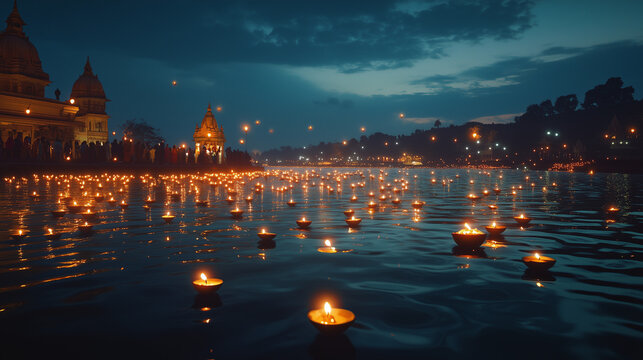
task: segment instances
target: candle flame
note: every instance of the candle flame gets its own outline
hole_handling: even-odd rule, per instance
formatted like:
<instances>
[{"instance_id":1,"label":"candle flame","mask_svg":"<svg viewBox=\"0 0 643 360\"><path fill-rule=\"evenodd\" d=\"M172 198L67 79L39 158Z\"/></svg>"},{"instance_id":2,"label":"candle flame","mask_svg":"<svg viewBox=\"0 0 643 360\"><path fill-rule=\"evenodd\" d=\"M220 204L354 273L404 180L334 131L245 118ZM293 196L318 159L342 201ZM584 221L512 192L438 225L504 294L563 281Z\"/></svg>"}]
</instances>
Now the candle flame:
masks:
<instances>
[{"instance_id":1,"label":"candle flame","mask_svg":"<svg viewBox=\"0 0 643 360\"><path fill-rule=\"evenodd\" d=\"M519 218L521 218L521 219L525 217L524 214L520 214Z\"/></svg>"},{"instance_id":2,"label":"candle flame","mask_svg":"<svg viewBox=\"0 0 643 360\"><path fill-rule=\"evenodd\" d=\"M330 304L328 303L330 302L325 302L324 307L325 314L328 316L330 316L331 312L332 309Z\"/></svg>"},{"instance_id":3,"label":"candle flame","mask_svg":"<svg viewBox=\"0 0 643 360\"><path fill-rule=\"evenodd\" d=\"M205 273L201 273L200 276L203 281L207 284L207 275L206 277Z\"/></svg>"},{"instance_id":4,"label":"candle flame","mask_svg":"<svg viewBox=\"0 0 643 360\"><path fill-rule=\"evenodd\" d=\"M302 221L306 221L306 218L304 217L303 216Z\"/></svg>"},{"instance_id":5,"label":"candle flame","mask_svg":"<svg viewBox=\"0 0 643 360\"><path fill-rule=\"evenodd\" d=\"M53 229L49 228L48 229L49 234L53 234Z\"/></svg>"},{"instance_id":6,"label":"candle flame","mask_svg":"<svg viewBox=\"0 0 643 360\"><path fill-rule=\"evenodd\" d=\"M496 226L496 222L493 222L492 225L493 228L497 227Z\"/></svg>"},{"instance_id":7,"label":"candle flame","mask_svg":"<svg viewBox=\"0 0 643 360\"><path fill-rule=\"evenodd\" d=\"M24 233L22 232L24 231L20 230L18 231L19 235L22 235Z\"/></svg>"},{"instance_id":8,"label":"candle flame","mask_svg":"<svg viewBox=\"0 0 643 360\"><path fill-rule=\"evenodd\" d=\"M330 240L325 240L325 246L329 247L333 246L332 245Z\"/></svg>"},{"instance_id":9,"label":"candle flame","mask_svg":"<svg viewBox=\"0 0 643 360\"><path fill-rule=\"evenodd\" d=\"M537 258L536 259L540 260L540 256L539 253L535 253L535 255L533 255Z\"/></svg>"},{"instance_id":10,"label":"candle flame","mask_svg":"<svg viewBox=\"0 0 643 360\"><path fill-rule=\"evenodd\" d=\"M168 210L167 215L168 216L170 216L170 212Z\"/></svg>"},{"instance_id":11,"label":"candle flame","mask_svg":"<svg viewBox=\"0 0 643 360\"><path fill-rule=\"evenodd\" d=\"M88 226L88 222L86 221L85 220L84 226Z\"/></svg>"},{"instance_id":12,"label":"candle flame","mask_svg":"<svg viewBox=\"0 0 643 360\"><path fill-rule=\"evenodd\" d=\"M467 230L471 230L470 225L469 227L468 223L466 223L464 224Z\"/></svg>"},{"instance_id":13,"label":"candle flame","mask_svg":"<svg viewBox=\"0 0 643 360\"><path fill-rule=\"evenodd\" d=\"M262 229L261 233L262 231L262 234L267 232L266 231L265 229Z\"/></svg>"}]
</instances>

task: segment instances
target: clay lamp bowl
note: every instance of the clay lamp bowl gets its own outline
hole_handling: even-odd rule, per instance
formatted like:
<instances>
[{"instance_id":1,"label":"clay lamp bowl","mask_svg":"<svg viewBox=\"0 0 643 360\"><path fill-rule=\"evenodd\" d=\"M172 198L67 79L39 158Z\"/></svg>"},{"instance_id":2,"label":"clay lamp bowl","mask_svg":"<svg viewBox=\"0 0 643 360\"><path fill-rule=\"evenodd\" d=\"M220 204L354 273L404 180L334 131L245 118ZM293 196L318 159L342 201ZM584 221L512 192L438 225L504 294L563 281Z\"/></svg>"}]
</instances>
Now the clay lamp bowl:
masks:
<instances>
[{"instance_id":1,"label":"clay lamp bowl","mask_svg":"<svg viewBox=\"0 0 643 360\"><path fill-rule=\"evenodd\" d=\"M243 210L238 209L240 208L236 208L230 211L230 212L233 218L236 219L241 219L243 215Z\"/></svg>"},{"instance_id":2,"label":"clay lamp bowl","mask_svg":"<svg viewBox=\"0 0 643 360\"><path fill-rule=\"evenodd\" d=\"M149 195L145 201L145 203L149 205L154 203L157 201L153 199L152 199Z\"/></svg>"},{"instance_id":3,"label":"clay lamp bowl","mask_svg":"<svg viewBox=\"0 0 643 360\"><path fill-rule=\"evenodd\" d=\"M411 203L412 208L417 210L422 209L422 208L425 204L425 203L421 201L416 200Z\"/></svg>"},{"instance_id":4,"label":"clay lamp bowl","mask_svg":"<svg viewBox=\"0 0 643 360\"><path fill-rule=\"evenodd\" d=\"M61 234L59 233L53 232L55 231L51 228L48 228L44 235L47 240L56 240L60 238Z\"/></svg>"},{"instance_id":5,"label":"clay lamp bowl","mask_svg":"<svg viewBox=\"0 0 643 360\"><path fill-rule=\"evenodd\" d=\"M122 200L120 204L121 209L123 210L127 209L129 205L123 200Z\"/></svg>"},{"instance_id":6,"label":"clay lamp bowl","mask_svg":"<svg viewBox=\"0 0 643 360\"><path fill-rule=\"evenodd\" d=\"M373 209L377 207L378 206L377 203L373 202L375 201L370 201L367 205L369 209Z\"/></svg>"},{"instance_id":7,"label":"clay lamp bowl","mask_svg":"<svg viewBox=\"0 0 643 360\"><path fill-rule=\"evenodd\" d=\"M337 253L338 251L332 244L330 240L325 240L324 242L325 246L323 247L318 248L318 251L324 253Z\"/></svg>"},{"instance_id":8,"label":"clay lamp bowl","mask_svg":"<svg viewBox=\"0 0 643 360\"><path fill-rule=\"evenodd\" d=\"M235 199L230 196L229 195L227 199L226 197L226 202L231 205L232 204L235 202Z\"/></svg>"},{"instance_id":9,"label":"clay lamp bowl","mask_svg":"<svg viewBox=\"0 0 643 360\"><path fill-rule=\"evenodd\" d=\"M104 195L100 194L101 193L96 193L95 197L94 195L94 200L97 202L102 202L104 199L105 198Z\"/></svg>"},{"instance_id":10,"label":"clay lamp bowl","mask_svg":"<svg viewBox=\"0 0 643 360\"><path fill-rule=\"evenodd\" d=\"M108 200L106 201L112 206L114 206L115 205L117 201L112 197Z\"/></svg>"},{"instance_id":11,"label":"clay lamp bowl","mask_svg":"<svg viewBox=\"0 0 643 360\"><path fill-rule=\"evenodd\" d=\"M208 200L196 200L195 202L196 206L203 207L207 207L208 205Z\"/></svg>"},{"instance_id":12,"label":"clay lamp bowl","mask_svg":"<svg viewBox=\"0 0 643 360\"><path fill-rule=\"evenodd\" d=\"M229 196L233 196L237 195L237 191L235 190L228 190L228 192L227 192Z\"/></svg>"},{"instance_id":13,"label":"clay lamp bowl","mask_svg":"<svg viewBox=\"0 0 643 360\"><path fill-rule=\"evenodd\" d=\"M27 236L28 232L29 231L25 230L19 229L11 234L11 238L14 240L22 240Z\"/></svg>"},{"instance_id":14,"label":"clay lamp bowl","mask_svg":"<svg viewBox=\"0 0 643 360\"><path fill-rule=\"evenodd\" d=\"M35 191L29 196L34 200L38 200L40 197L40 195Z\"/></svg>"},{"instance_id":15,"label":"clay lamp bowl","mask_svg":"<svg viewBox=\"0 0 643 360\"><path fill-rule=\"evenodd\" d=\"M609 214L615 214L619 212L620 210L620 209L615 207L611 207L606 210Z\"/></svg>"},{"instance_id":16,"label":"clay lamp bowl","mask_svg":"<svg viewBox=\"0 0 643 360\"><path fill-rule=\"evenodd\" d=\"M496 222L493 222L491 226L485 226L485 228L489 235L493 236L497 236L501 234L506 230L506 226L498 225L497 226Z\"/></svg>"},{"instance_id":17,"label":"clay lamp bowl","mask_svg":"<svg viewBox=\"0 0 643 360\"><path fill-rule=\"evenodd\" d=\"M253 201L253 197L252 196L248 196L248 198L247 196L245 200L246 202L247 203L251 203Z\"/></svg>"},{"instance_id":18,"label":"clay lamp bowl","mask_svg":"<svg viewBox=\"0 0 643 360\"><path fill-rule=\"evenodd\" d=\"M479 230L474 228L470 228L466 222L465 224L465 228L452 233L453 240L457 243L456 244L462 248L471 249L480 247L485 241L487 235Z\"/></svg>"},{"instance_id":19,"label":"clay lamp bowl","mask_svg":"<svg viewBox=\"0 0 643 360\"><path fill-rule=\"evenodd\" d=\"M276 233L272 233L268 232L267 233L265 229L262 229L261 232L260 232L257 234L261 241L269 241L273 240L276 236Z\"/></svg>"},{"instance_id":20,"label":"clay lamp bowl","mask_svg":"<svg viewBox=\"0 0 643 360\"><path fill-rule=\"evenodd\" d=\"M468 196L467 194L467 198L473 201L477 200L481 197L472 193L471 192Z\"/></svg>"},{"instance_id":21,"label":"clay lamp bowl","mask_svg":"<svg viewBox=\"0 0 643 360\"><path fill-rule=\"evenodd\" d=\"M145 204L141 206L143 207L142 208L146 211L151 211L151 206L146 204Z\"/></svg>"},{"instance_id":22,"label":"clay lamp bowl","mask_svg":"<svg viewBox=\"0 0 643 360\"><path fill-rule=\"evenodd\" d=\"M60 218L64 216L66 212L64 209L56 209L51 211L52 215L57 218Z\"/></svg>"},{"instance_id":23,"label":"clay lamp bowl","mask_svg":"<svg viewBox=\"0 0 643 360\"><path fill-rule=\"evenodd\" d=\"M358 201L358 197L355 195L353 195L350 199L351 202L356 202Z\"/></svg>"},{"instance_id":24,"label":"clay lamp bowl","mask_svg":"<svg viewBox=\"0 0 643 360\"><path fill-rule=\"evenodd\" d=\"M89 224L87 223L89 222L85 222L84 224L79 225L79 229L81 233L86 234L91 233L92 231L93 225Z\"/></svg>"},{"instance_id":25,"label":"clay lamp bowl","mask_svg":"<svg viewBox=\"0 0 643 360\"><path fill-rule=\"evenodd\" d=\"M352 325L355 319L355 314L348 310L337 308L331 308L330 304L326 302L323 309L317 309L309 311L308 318L311 323L321 334L328 335L337 335L342 333Z\"/></svg>"},{"instance_id":26,"label":"clay lamp bowl","mask_svg":"<svg viewBox=\"0 0 643 360\"><path fill-rule=\"evenodd\" d=\"M354 216L350 216L352 217L350 218L345 219L345 221L350 228L355 228L359 226L362 220L361 218L355 218Z\"/></svg>"},{"instance_id":27,"label":"clay lamp bowl","mask_svg":"<svg viewBox=\"0 0 643 360\"><path fill-rule=\"evenodd\" d=\"M483 190L482 194L484 195L482 196L487 196L491 193L489 191L485 189L486 190Z\"/></svg>"},{"instance_id":28,"label":"clay lamp bowl","mask_svg":"<svg viewBox=\"0 0 643 360\"><path fill-rule=\"evenodd\" d=\"M81 215L85 220L92 220L96 218L97 217L97 213L92 211L91 209L87 209L87 211L82 212Z\"/></svg>"},{"instance_id":29,"label":"clay lamp bowl","mask_svg":"<svg viewBox=\"0 0 643 360\"><path fill-rule=\"evenodd\" d=\"M296 221L297 224L300 229L308 229L312 223L312 221L308 220L304 217L301 219Z\"/></svg>"},{"instance_id":30,"label":"clay lamp bowl","mask_svg":"<svg viewBox=\"0 0 643 360\"><path fill-rule=\"evenodd\" d=\"M354 211L353 209L348 209L343 212L345 216L345 217L349 218L353 216L355 212Z\"/></svg>"},{"instance_id":31,"label":"clay lamp bowl","mask_svg":"<svg viewBox=\"0 0 643 360\"><path fill-rule=\"evenodd\" d=\"M497 205L493 204L490 204L488 205L489 209L496 210L498 208Z\"/></svg>"},{"instance_id":32,"label":"clay lamp bowl","mask_svg":"<svg viewBox=\"0 0 643 360\"><path fill-rule=\"evenodd\" d=\"M531 220L532 219L528 217L523 214L521 214L518 216L513 217L516 222L521 226L525 226L529 224Z\"/></svg>"},{"instance_id":33,"label":"clay lamp bowl","mask_svg":"<svg viewBox=\"0 0 643 360\"><path fill-rule=\"evenodd\" d=\"M537 272L542 272L546 271L552 267L556 262L554 258L538 255L540 254L536 253L532 256L526 256L522 258L523 263L531 270Z\"/></svg>"},{"instance_id":34,"label":"clay lamp bowl","mask_svg":"<svg viewBox=\"0 0 643 360\"><path fill-rule=\"evenodd\" d=\"M294 207L298 204L293 200L292 199L288 201L287 204L290 207Z\"/></svg>"},{"instance_id":35,"label":"clay lamp bowl","mask_svg":"<svg viewBox=\"0 0 643 360\"><path fill-rule=\"evenodd\" d=\"M82 205L80 205L75 201L74 200L71 204L67 204L67 208L70 212L75 213L77 213L81 211L82 209Z\"/></svg>"},{"instance_id":36,"label":"clay lamp bowl","mask_svg":"<svg viewBox=\"0 0 643 360\"><path fill-rule=\"evenodd\" d=\"M175 218L175 216L170 214L170 212L167 212L166 214L162 216L162 219L166 222L164 223L168 224L172 223L173 219Z\"/></svg>"},{"instance_id":37,"label":"clay lamp bowl","mask_svg":"<svg viewBox=\"0 0 643 360\"><path fill-rule=\"evenodd\" d=\"M494 188L493 190L495 194L499 194L501 193L501 189L499 188Z\"/></svg>"},{"instance_id":38,"label":"clay lamp bowl","mask_svg":"<svg viewBox=\"0 0 643 360\"><path fill-rule=\"evenodd\" d=\"M371 192L373 191L369 192L368 196L370 197L374 197L375 196L373 192Z\"/></svg>"},{"instance_id":39,"label":"clay lamp bowl","mask_svg":"<svg viewBox=\"0 0 643 360\"><path fill-rule=\"evenodd\" d=\"M200 294L211 294L215 292L220 288L223 283L223 279L213 278L207 278L203 272L198 279L193 281L193 285L196 291Z\"/></svg>"}]
</instances>

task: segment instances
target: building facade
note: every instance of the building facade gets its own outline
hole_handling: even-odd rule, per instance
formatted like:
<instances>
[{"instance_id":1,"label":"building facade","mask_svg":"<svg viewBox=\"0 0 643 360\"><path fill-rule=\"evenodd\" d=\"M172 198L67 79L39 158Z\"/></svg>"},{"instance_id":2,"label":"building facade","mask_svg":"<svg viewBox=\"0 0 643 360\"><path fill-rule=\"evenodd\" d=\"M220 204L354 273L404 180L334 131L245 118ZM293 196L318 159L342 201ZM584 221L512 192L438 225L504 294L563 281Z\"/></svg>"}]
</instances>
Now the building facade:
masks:
<instances>
[{"instance_id":1,"label":"building facade","mask_svg":"<svg viewBox=\"0 0 643 360\"><path fill-rule=\"evenodd\" d=\"M197 125L193 137L195 144L195 156L198 156L202 151L206 151L209 156L211 156L215 163L220 164L223 162L225 139L223 128L217 124L217 122L213 114L210 104L209 104L205 115L201 122L201 126Z\"/></svg>"},{"instance_id":2,"label":"building facade","mask_svg":"<svg viewBox=\"0 0 643 360\"><path fill-rule=\"evenodd\" d=\"M4 142L8 137L26 139L44 138L50 141L58 141L72 143L86 141L107 141L108 136L107 123L108 116L105 112L106 99L101 84L92 72L88 61L85 67L85 71L76 82L68 100L62 102L59 98L60 91L56 91L57 99L45 98L45 87L51 83L49 76L43 69L37 50L26 35L23 28L26 24L19 14L16 2L14 1L13 9L6 20L6 29L0 33L0 136Z\"/></svg>"}]
</instances>

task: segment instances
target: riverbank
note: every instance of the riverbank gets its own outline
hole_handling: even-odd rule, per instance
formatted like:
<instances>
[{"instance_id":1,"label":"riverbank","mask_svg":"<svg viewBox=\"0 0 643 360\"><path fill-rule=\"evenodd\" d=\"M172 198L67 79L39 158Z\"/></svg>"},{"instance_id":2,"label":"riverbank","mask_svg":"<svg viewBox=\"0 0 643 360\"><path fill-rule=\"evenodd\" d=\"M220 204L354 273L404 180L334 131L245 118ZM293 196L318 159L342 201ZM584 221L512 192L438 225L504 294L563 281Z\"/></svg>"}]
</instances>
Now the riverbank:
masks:
<instances>
[{"instance_id":1,"label":"riverbank","mask_svg":"<svg viewBox=\"0 0 643 360\"><path fill-rule=\"evenodd\" d=\"M134 173L152 173L156 174L171 173L217 172L263 171L263 167L259 166L247 166L215 165L209 164L205 165L187 164L180 165L172 164L121 163L69 163L65 162L61 163L27 163L21 162L19 163L0 163L0 175L5 176L10 176L29 175L35 173L59 173L80 172L84 171L89 172L94 172L101 171L115 173L123 172Z\"/></svg>"}]
</instances>

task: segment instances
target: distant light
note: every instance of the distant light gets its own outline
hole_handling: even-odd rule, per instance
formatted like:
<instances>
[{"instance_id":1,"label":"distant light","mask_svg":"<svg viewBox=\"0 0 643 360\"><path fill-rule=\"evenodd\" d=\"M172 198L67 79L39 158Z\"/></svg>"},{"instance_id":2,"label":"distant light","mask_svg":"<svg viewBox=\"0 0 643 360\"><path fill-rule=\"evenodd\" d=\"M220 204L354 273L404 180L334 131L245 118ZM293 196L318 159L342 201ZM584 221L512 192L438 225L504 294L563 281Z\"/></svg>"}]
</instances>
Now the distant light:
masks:
<instances>
[{"instance_id":1,"label":"distant light","mask_svg":"<svg viewBox=\"0 0 643 360\"><path fill-rule=\"evenodd\" d=\"M365 127L361 127L360 130L361 132L365 132L366 130L366 128Z\"/></svg>"},{"instance_id":2,"label":"distant light","mask_svg":"<svg viewBox=\"0 0 643 360\"><path fill-rule=\"evenodd\" d=\"M269 133L271 134L275 132L274 131L273 129L269 129Z\"/></svg>"},{"instance_id":3,"label":"distant light","mask_svg":"<svg viewBox=\"0 0 643 360\"><path fill-rule=\"evenodd\" d=\"M631 128L630 131L632 134L636 132L635 128Z\"/></svg>"},{"instance_id":4,"label":"distant light","mask_svg":"<svg viewBox=\"0 0 643 360\"><path fill-rule=\"evenodd\" d=\"M217 112L221 112L222 111L222 107L221 106L217 106L216 109Z\"/></svg>"},{"instance_id":5,"label":"distant light","mask_svg":"<svg viewBox=\"0 0 643 360\"><path fill-rule=\"evenodd\" d=\"M551 132L549 131L546 132L547 135L551 135Z\"/></svg>"},{"instance_id":6,"label":"distant light","mask_svg":"<svg viewBox=\"0 0 643 360\"><path fill-rule=\"evenodd\" d=\"M313 126L311 125L309 125L308 128L309 131L312 131L313 130Z\"/></svg>"},{"instance_id":7,"label":"distant light","mask_svg":"<svg viewBox=\"0 0 643 360\"><path fill-rule=\"evenodd\" d=\"M399 116L400 119L402 119L406 116L405 115L404 113L400 113Z\"/></svg>"},{"instance_id":8,"label":"distant light","mask_svg":"<svg viewBox=\"0 0 643 360\"><path fill-rule=\"evenodd\" d=\"M556 132L554 135L557 137L559 136L559 133Z\"/></svg>"},{"instance_id":9,"label":"distant light","mask_svg":"<svg viewBox=\"0 0 643 360\"><path fill-rule=\"evenodd\" d=\"M256 120L255 123L256 125L260 125L261 123L261 121L260 120Z\"/></svg>"},{"instance_id":10,"label":"distant light","mask_svg":"<svg viewBox=\"0 0 643 360\"><path fill-rule=\"evenodd\" d=\"M73 98L72 97L69 101L71 105L72 103L72 106L75 102L75 99Z\"/></svg>"},{"instance_id":11,"label":"distant light","mask_svg":"<svg viewBox=\"0 0 643 360\"><path fill-rule=\"evenodd\" d=\"M171 82L172 86L176 86L177 85L177 81L175 80L174 80Z\"/></svg>"},{"instance_id":12,"label":"distant light","mask_svg":"<svg viewBox=\"0 0 643 360\"><path fill-rule=\"evenodd\" d=\"M241 139L239 140L240 144L244 144L245 140L244 142L244 139Z\"/></svg>"},{"instance_id":13,"label":"distant light","mask_svg":"<svg viewBox=\"0 0 643 360\"><path fill-rule=\"evenodd\" d=\"M25 111L26 114L30 114L31 111L28 107Z\"/></svg>"}]
</instances>

